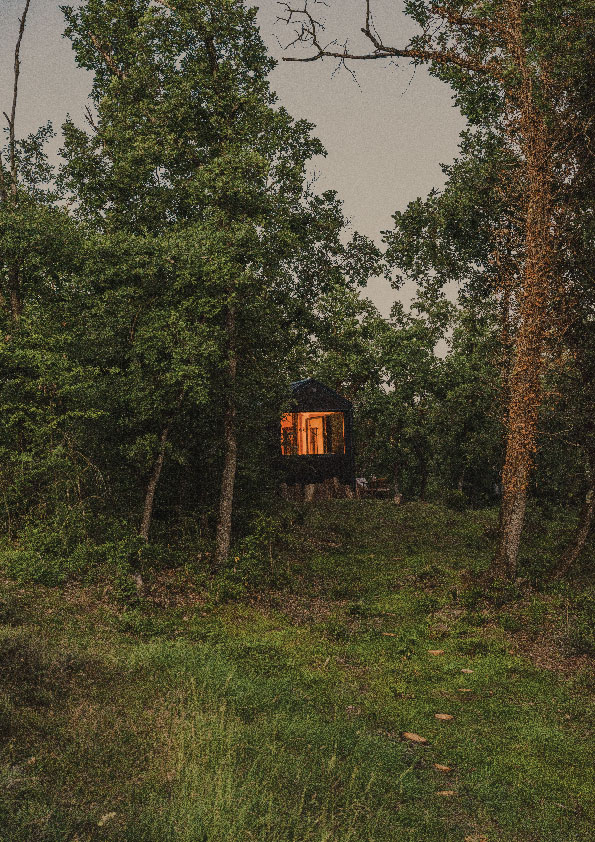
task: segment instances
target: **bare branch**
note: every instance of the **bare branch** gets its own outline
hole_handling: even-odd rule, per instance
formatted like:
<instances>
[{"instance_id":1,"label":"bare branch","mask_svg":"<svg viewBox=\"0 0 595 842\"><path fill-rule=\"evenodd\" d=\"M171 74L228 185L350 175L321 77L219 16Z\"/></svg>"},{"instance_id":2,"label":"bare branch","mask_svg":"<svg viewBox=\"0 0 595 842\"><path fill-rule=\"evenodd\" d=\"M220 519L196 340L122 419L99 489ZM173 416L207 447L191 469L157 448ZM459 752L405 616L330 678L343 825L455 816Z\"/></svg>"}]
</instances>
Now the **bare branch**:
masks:
<instances>
[{"instance_id":1,"label":"bare branch","mask_svg":"<svg viewBox=\"0 0 595 842\"><path fill-rule=\"evenodd\" d=\"M89 106L87 105L85 108L85 120L94 131L97 132L98 128L95 122L93 115Z\"/></svg>"},{"instance_id":2,"label":"bare branch","mask_svg":"<svg viewBox=\"0 0 595 842\"><path fill-rule=\"evenodd\" d=\"M20 50L26 24L27 17L31 0L26 0L23 14L19 22L19 28L14 57L14 75L12 104L10 116L5 114L9 127L9 153L10 163L11 193L14 201L17 194L17 173L15 124L18 95L18 87L20 72Z\"/></svg>"},{"instance_id":3,"label":"bare branch","mask_svg":"<svg viewBox=\"0 0 595 842\"><path fill-rule=\"evenodd\" d=\"M341 70L345 70L350 75L357 86L361 92L361 87L357 78L355 71L348 65L344 59L341 59L333 71L330 77L334 78Z\"/></svg>"},{"instance_id":4,"label":"bare branch","mask_svg":"<svg viewBox=\"0 0 595 842\"><path fill-rule=\"evenodd\" d=\"M377 35L369 28L363 27L362 32L374 46L377 51L373 54L384 58L389 56L411 58L420 62L429 62L441 65L453 65L469 71L489 75L498 79L502 78L501 68L497 62L491 61L484 63L462 55L452 50L413 49L409 47L397 48L385 45Z\"/></svg>"},{"instance_id":5,"label":"bare branch","mask_svg":"<svg viewBox=\"0 0 595 842\"><path fill-rule=\"evenodd\" d=\"M18 90L20 71L20 51L31 0L26 0L22 16L19 21L19 26L14 55L13 94L10 115L3 112L8 124L9 132L8 154L10 171L9 175L10 193L2 161L0 159L0 193L3 201L8 201L9 197L13 205L16 205L18 193L18 181L16 143L16 131L15 127L18 98ZM11 322L15 326L19 323L22 309L21 286L21 266L16 262L9 266L7 281Z\"/></svg>"},{"instance_id":6,"label":"bare branch","mask_svg":"<svg viewBox=\"0 0 595 842\"><path fill-rule=\"evenodd\" d=\"M373 23L370 0L366 0L365 17L365 24L361 31L374 47L374 51L366 53L351 53L345 47L340 51L322 45L319 38L319 31L325 27L313 17L308 6L308 0L304 0L303 8L296 8L289 2L279 2L286 12L286 16L278 19L289 24L299 23L295 39L288 46L293 46L298 43L310 44L316 51L311 55L303 57L293 56L284 56L283 60L289 62L311 62L327 58L335 58L342 62L349 60L367 61L382 60L389 58L408 58L417 63L427 62L445 66L452 65L468 71L487 75L499 80L503 78L502 68L496 60L483 62L449 49L443 50L426 49L407 46L401 48L384 44L380 37L376 32ZM483 23L482 19L466 18L463 23L473 25Z\"/></svg>"},{"instance_id":7,"label":"bare branch","mask_svg":"<svg viewBox=\"0 0 595 842\"><path fill-rule=\"evenodd\" d=\"M0 199L5 202L7 199L6 178L2 159L0 154Z\"/></svg>"}]
</instances>

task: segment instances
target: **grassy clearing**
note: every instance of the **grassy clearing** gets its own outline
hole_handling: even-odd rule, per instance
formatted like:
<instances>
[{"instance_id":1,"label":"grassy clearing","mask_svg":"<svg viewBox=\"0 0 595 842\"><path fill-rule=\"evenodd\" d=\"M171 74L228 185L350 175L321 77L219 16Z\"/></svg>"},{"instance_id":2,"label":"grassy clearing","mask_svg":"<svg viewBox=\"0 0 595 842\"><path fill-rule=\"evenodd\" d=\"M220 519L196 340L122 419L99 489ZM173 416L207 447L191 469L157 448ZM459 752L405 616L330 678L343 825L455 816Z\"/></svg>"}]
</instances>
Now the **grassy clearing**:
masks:
<instances>
[{"instance_id":1,"label":"grassy clearing","mask_svg":"<svg viewBox=\"0 0 595 842\"><path fill-rule=\"evenodd\" d=\"M581 842L593 838L592 720L593 678L589 658L593 593L577 580L571 589L496 593L488 600L472 583L489 558L495 522L494 512L456 513L433 506L411 505L397 510L390 503L337 501L308 510L294 528L289 548L271 558L276 587L219 605L210 592L200 592L201 575L178 571L178 601L164 609L149 598L143 606L122 607L102 587L31 590L7 580L0 604L1 842L118 840L150 842L244 842L349 842L485 840L492 842ZM525 561L527 571L536 568L564 536L536 521ZM422 745L403 739L402 732L414 732L428 740Z\"/></svg>"}]
</instances>

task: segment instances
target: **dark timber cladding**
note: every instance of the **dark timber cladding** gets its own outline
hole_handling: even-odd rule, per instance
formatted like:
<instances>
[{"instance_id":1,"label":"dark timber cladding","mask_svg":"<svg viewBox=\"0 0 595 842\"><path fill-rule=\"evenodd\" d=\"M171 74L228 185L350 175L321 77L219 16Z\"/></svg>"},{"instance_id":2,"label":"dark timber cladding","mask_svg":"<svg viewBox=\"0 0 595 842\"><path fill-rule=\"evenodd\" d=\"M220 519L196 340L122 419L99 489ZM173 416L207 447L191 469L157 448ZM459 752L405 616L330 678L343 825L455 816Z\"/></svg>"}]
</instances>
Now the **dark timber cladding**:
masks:
<instances>
[{"instance_id":1,"label":"dark timber cladding","mask_svg":"<svg viewBox=\"0 0 595 842\"><path fill-rule=\"evenodd\" d=\"M312 377L291 384L292 398L289 411L281 418L280 433L280 463L285 483L289 485L302 485L317 484L335 478L342 484L355 488L353 440L353 411L351 402Z\"/></svg>"}]
</instances>

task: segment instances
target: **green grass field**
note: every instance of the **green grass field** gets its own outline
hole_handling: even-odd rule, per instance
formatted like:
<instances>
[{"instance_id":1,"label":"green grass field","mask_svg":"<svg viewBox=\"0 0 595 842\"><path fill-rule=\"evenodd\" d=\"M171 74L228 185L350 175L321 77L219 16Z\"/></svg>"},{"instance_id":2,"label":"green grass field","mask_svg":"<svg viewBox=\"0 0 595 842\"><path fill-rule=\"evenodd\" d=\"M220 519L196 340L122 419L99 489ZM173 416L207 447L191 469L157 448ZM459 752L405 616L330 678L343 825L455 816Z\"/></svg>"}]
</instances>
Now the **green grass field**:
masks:
<instances>
[{"instance_id":1,"label":"green grass field","mask_svg":"<svg viewBox=\"0 0 595 842\"><path fill-rule=\"evenodd\" d=\"M251 587L254 571L242 569L242 555L228 572L211 581L198 561L189 560L185 568L148 574L148 596L141 604L123 604L106 580L51 588L5 579L0 600L0 842L116 842L290 842L513 842L591 842L595 823L595 784L593 772L593 588L585 585L588 557L572 583L540 592L530 587L531 575L564 538L564 526L530 519L524 565L528 580L524 587L486 595L476 583L492 551L496 512L454 512L432 505L336 501L300 511L284 546L269 548L266 585ZM415 742L403 733L417 734L428 742Z\"/></svg>"}]
</instances>

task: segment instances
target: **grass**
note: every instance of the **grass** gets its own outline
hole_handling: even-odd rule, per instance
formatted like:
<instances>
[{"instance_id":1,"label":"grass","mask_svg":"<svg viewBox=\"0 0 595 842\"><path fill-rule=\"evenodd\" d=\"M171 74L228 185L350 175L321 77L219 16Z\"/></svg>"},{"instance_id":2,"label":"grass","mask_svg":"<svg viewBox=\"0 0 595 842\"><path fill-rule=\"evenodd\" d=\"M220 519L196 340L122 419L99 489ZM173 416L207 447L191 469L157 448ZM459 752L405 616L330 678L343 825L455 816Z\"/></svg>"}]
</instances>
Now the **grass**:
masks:
<instances>
[{"instance_id":1,"label":"grass","mask_svg":"<svg viewBox=\"0 0 595 842\"><path fill-rule=\"evenodd\" d=\"M589 614L594 594L578 577L571 586L544 592L529 588L486 596L473 584L492 551L494 512L456 512L417 503L398 509L388 502L335 501L306 510L294 524L289 545L268 560L276 586L218 603L199 569L168 574L177 584L177 599L166 608L150 597L140 606L121 606L103 584L31 589L7 579L0 603L0 776L0 842L86 842L104 840L132 842L389 842L465 842L585 842L592 839L594 797ZM555 548L558 536L537 523L526 550L526 570L535 569ZM420 745L402 737L412 731L428 741ZM150 594L162 593L156 573Z\"/></svg>"}]
</instances>

